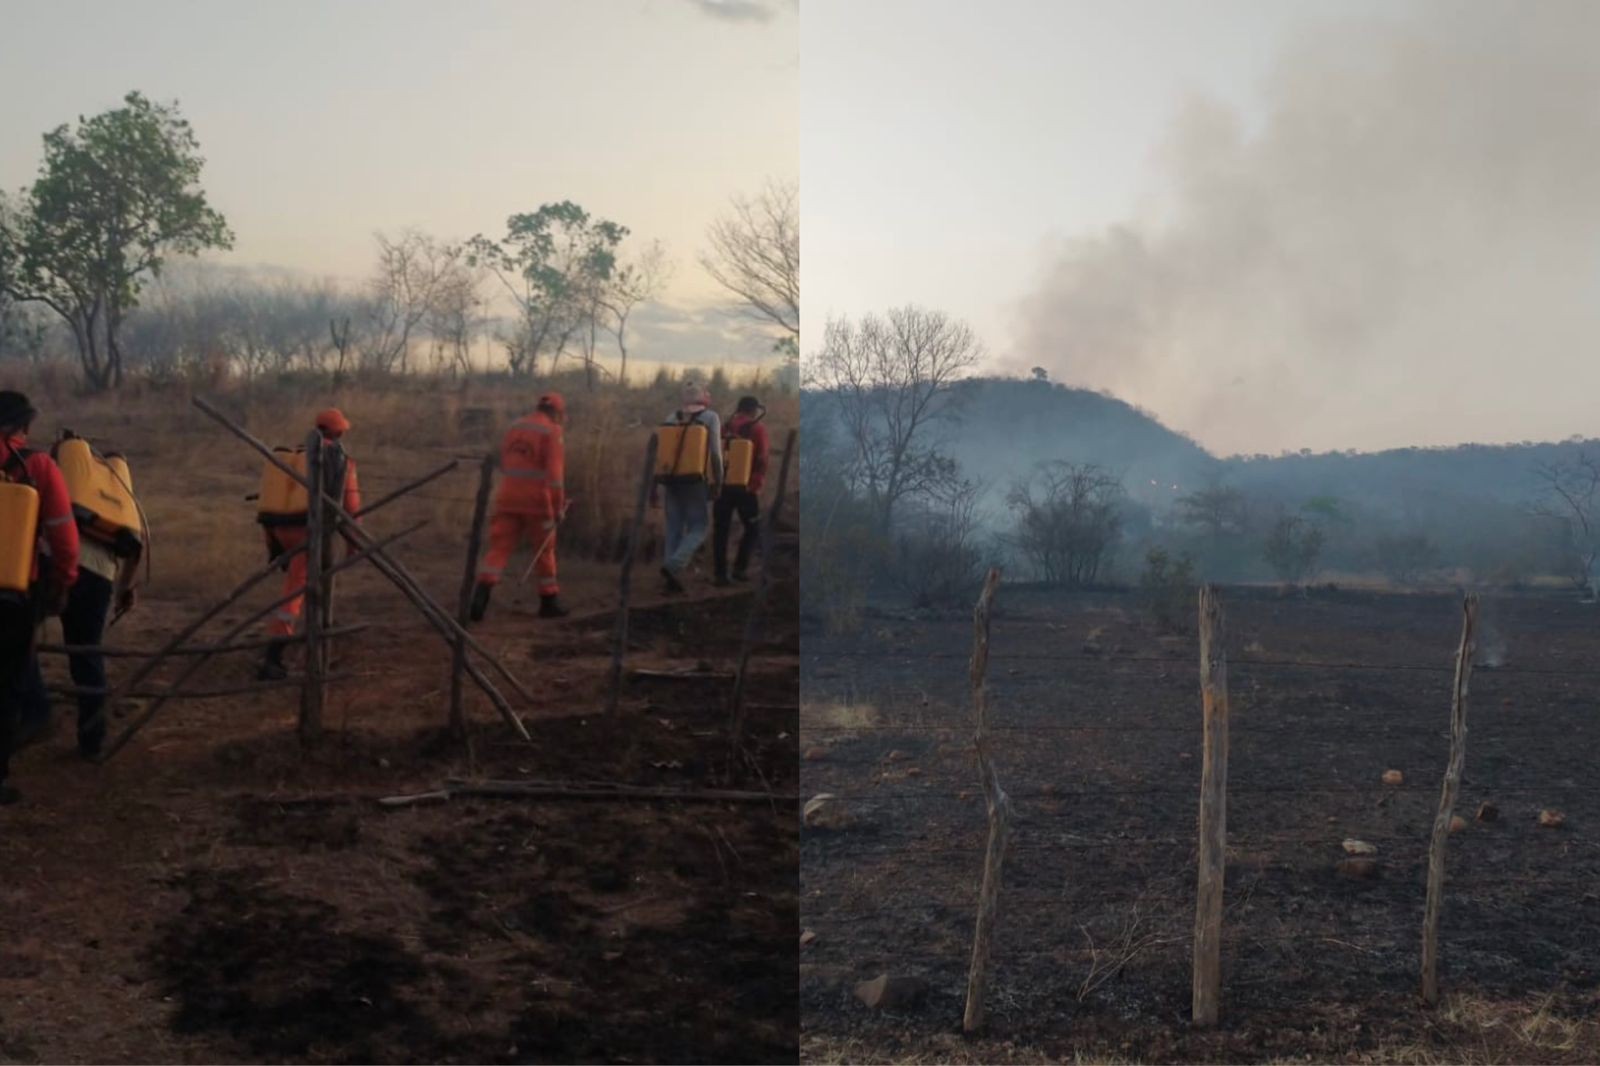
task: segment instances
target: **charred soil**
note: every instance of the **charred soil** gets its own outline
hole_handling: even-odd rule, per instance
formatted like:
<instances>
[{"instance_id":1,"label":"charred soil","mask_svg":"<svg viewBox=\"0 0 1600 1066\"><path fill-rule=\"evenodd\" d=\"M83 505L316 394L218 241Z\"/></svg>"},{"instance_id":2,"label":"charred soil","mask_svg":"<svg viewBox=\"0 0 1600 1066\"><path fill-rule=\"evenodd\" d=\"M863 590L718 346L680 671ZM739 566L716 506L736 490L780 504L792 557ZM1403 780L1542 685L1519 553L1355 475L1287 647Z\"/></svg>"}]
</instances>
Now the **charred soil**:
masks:
<instances>
[{"instance_id":1,"label":"charred soil","mask_svg":"<svg viewBox=\"0 0 1600 1066\"><path fill-rule=\"evenodd\" d=\"M1224 589L1232 702L1222 1026L1208 1033L1189 1028L1201 724L1196 637L1156 629L1132 594L1069 594L1001 587L988 668L998 777L1015 805L984 1036L964 1041L959 1029L987 821L972 748L967 662L973 632L970 613L871 618L866 640L804 634L801 794L831 793L847 818L846 828L803 830L801 924L816 935L801 954L804 1059L1010 1061L1049 1059L1172 1061L1588 1061L1600 1037L1600 790L1591 767L1600 732L1596 608L1551 595L1491 597L1471 688L1465 779L1457 809L1467 826L1449 837L1441 955L1445 1004L1427 1010L1417 996L1426 857L1447 751L1452 662L1460 628L1459 598L1341 591L1285 598L1264 589ZM884 972L924 978L929 992L917 1010L873 1013L851 996L855 983ZM1337 868L1352 837L1377 847L1375 875L1355 879ZM1544 808L1565 812L1559 830L1537 824ZM1475 817L1485 802L1499 811L1492 821ZM1403 771L1402 785L1383 784L1389 769Z\"/></svg>"},{"instance_id":2,"label":"charred soil","mask_svg":"<svg viewBox=\"0 0 1600 1066\"><path fill-rule=\"evenodd\" d=\"M729 693L750 592L716 593L700 581L687 599L663 600L639 569L630 664L708 676L627 681L618 715L603 715L616 573L610 566L569 564L561 575L576 615L560 622L535 621L532 593L505 588L477 633L535 691L535 705L520 706L535 743L519 741L474 690L470 755L445 735L450 649L374 574L360 570L340 586L339 620L375 623L339 645L334 658L356 679L330 689L325 740L306 753L295 739L296 689L171 705L112 762L94 767L70 751L70 729L18 758L14 777L26 800L0 817L0 1057L9 1061L302 1061L341 1062L794 1061L796 1044L796 820L793 804L477 797L388 809L377 798L430 791L452 777L795 792L797 659L791 548L753 665L745 742L736 753L729 741ZM157 645L197 611L198 603L156 602L140 609L138 647ZM454 603L457 563L442 556L419 574L441 602ZM207 685L247 681L254 662L220 659Z\"/></svg>"}]
</instances>

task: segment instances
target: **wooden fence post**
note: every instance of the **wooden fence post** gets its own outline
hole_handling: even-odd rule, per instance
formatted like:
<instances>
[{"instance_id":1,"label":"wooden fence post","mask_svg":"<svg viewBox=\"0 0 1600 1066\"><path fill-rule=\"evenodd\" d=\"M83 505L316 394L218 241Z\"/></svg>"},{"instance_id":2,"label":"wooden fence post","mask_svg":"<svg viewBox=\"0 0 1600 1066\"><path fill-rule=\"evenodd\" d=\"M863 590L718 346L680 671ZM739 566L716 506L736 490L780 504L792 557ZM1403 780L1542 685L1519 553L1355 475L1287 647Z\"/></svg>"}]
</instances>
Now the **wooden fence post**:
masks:
<instances>
[{"instance_id":1,"label":"wooden fence post","mask_svg":"<svg viewBox=\"0 0 1600 1066\"><path fill-rule=\"evenodd\" d=\"M769 594L772 544L776 534L775 526L781 514L798 431L791 429L787 435L774 500L762 523L760 536L761 574L746 621L732 699L732 716L730 730L731 742L736 751L741 741L743 729L743 712L748 666Z\"/></svg>"},{"instance_id":2,"label":"wooden fence post","mask_svg":"<svg viewBox=\"0 0 1600 1066\"><path fill-rule=\"evenodd\" d=\"M1220 952L1226 857L1226 806L1229 706L1227 684L1224 617L1215 588L1207 584L1199 592L1199 636L1203 715L1203 758L1199 814L1198 883L1193 958L1192 1020L1196 1026L1213 1027L1218 1021L1220 997Z\"/></svg>"},{"instance_id":3,"label":"wooden fence post","mask_svg":"<svg viewBox=\"0 0 1600 1066\"><path fill-rule=\"evenodd\" d=\"M1442 901L1446 847L1463 769L1465 755L1467 696L1475 648L1475 629L1478 610L1478 598L1475 593L1466 595L1463 605L1463 621L1454 677L1450 730L1450 750L1438 810L1433 827L1429 855L1422 951L1422 996L1425 1003L1433 1006L1438 1000L1438 928Z\"/></svg>"},{"instance_id":4,"label":"wooden fence post","mask_svg":"<svg viewBox=\"0 0 1600 1066\"><path fill-rule=\"evenodd\" d=\"M620 697L623 662L628 636L632 570L639 546L651 488L653 484L658 445L657 437L653 432L648 441L643 469L636 496L636 506L626 545L619 578L619 597L613 641L609 689L606 710L607 715L616 713Z\"/></svg>"},{"instance_id":5,"label":"wooden fence post","mask_svg":"<svg viewBox=\"0 0 1600 1066\"><path fill-rule=\"evenodd\" d=\"M314 743L321 734L323 702L323 600L326 587L325 554L328 542L325 536L327 513L320 493L316 490L323 482L322 436L319 430L313 430L307 437L305 448L307 481L313 488L308 494L306 535L307 551L307 574L302 612L305 622L306 663L299 728L301 743L308 745Z\"/></svg>"},{"instance_id":6,"label":"wooden fence post","mask_svg":"<svg viewBox=\"0 0 1600 1066\"><path fill-rule=\"evenodd\" d=\"M481 463L480 480L476 495L458 604L458 621L464 631L470 620L471 601L475 590L477 568L496 459L494 452L488 452ZM449 728L451 736L457 740L465 740L467 734L464 707L464 690L463 677L467 660L467 643L459 636L455 636L452 659L451 696Z\"/></svg>"},{"instance_id":7,"label":"wooden fence post","mask_svg":"<svg viewBox=\"0 0 1600 1066\"><path fill-rule=\"evenodd\" d=\"M975 716L975 744L987 806L989 829L968 982L963 1028L966 1033L978 1032L984 1025L984 1001L1009 822L1009 799L999 784L991 755L988 731L988 710L985 677L987 664L992 603L1001 575L997 568L990 568L974 612L974 648L969 669Z\"/></svg>"}]
</instances>

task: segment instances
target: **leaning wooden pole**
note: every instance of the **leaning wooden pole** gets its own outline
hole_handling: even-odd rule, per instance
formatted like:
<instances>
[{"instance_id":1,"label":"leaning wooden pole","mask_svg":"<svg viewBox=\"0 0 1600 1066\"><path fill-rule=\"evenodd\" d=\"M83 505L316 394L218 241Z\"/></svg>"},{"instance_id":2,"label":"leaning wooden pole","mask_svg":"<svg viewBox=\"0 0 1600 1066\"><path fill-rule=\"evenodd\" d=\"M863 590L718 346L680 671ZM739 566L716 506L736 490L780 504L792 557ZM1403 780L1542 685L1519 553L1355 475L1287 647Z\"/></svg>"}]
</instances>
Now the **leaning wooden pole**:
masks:
<instances>
[{"instance_id":1,"label":"leaning wooden pole","mask_svg":"<svg viewBox=\"0 0 1600 1066\"><path fill-rule=\"evenodd\" d=\"M761 559L761 573L745 624L732 699L731 742L736 749L741 741L743 730L743 713L748 667L755 643L759 636L771 585L771 559L773 542L776 536L775 526L781 514L798 431L791 429L787 436L773 503L761 527L760 539Z\"/></svg>"},{"instance_id":2,"label":"leaning wooden pole","mask_svg":"<svg viewBox=\"0 0 1600 1066\"><path fill-rule=\"evenodd\" d=\"M1451 715L1449 756L1430 844L1422 950L1422 999L1431 1006L1438 1001L1438 931L1444 884L1446 847L1464 766L1466 735L1467 699L1475 649L1475 630L1478 611L1478 598L1475 593L1466 595L1463 605L1463 621L1454 677Z\"/></svg>"},{"instance_id":3,"label":"leaning wooden pole","mask_svg":"<svg viewBox=\"0 0 1600 1066\"><path fill-rule=\"evenodd\" d=\"M975 743L983 789L986 797L989 829L968 982L963 1028L969 1035L982 1029L985 1017L984 1003L1003 863L1009 828L1009 799L999 784L992 759L988 729L988 706L985 680L989 649L990 621L993 599L1000 580L1000 570L992 568L988 573L974 613L975 633L970 675L975 717Z\"/></svg>"},{"instance_id":4,"label":"leaning wooden pole","mask_svg":"<svg viewBox=\"0 0 1600 1066\"><path fill-rule=\"evenodd\" d=\"M252 626L277 609L305 592L308 582L272 601L233 626L219 641L219 645L227 645ZM98 761L103 763L115 755L159 710L167 697L162 696L149 705L106 747ZM361 550L330 568L334 572L341 571L374 556L377 552L424 527L427 522L418 522L376 543L373 547ZM174 692L208 662L215 652L196 656L171 684L168 691ZM119 691L136 691L131 684L122 687Z\"/></svg>"},{"instance_id":5,"label":"leaning wooden pole","mask_svg":"<svg viewBox=\"0 0 1600 1066\"><path fill-rule=\"evenodd\" d=\"M455 638L463 638L470 649L476 652L526 700L533 702L532 693L492 653L468 633L429 595L403 566L381 550L370 553L373 565L389 579L453 648ZM307 484L306 479L278 458L266 445L237 425L223 413L200 397L193 397L193 404L255 450L266 460L303 486ZM477 666L469 662L467 672L524 739L532 740L518 717ZM324 496L341 532L363 548L373 546L374 540L337 501Z\"/></svg>"},{"instance_id":6,"label":"leaning wooden pole","mask_svg":"<svg viewBox=\"0 0 1600 1066\"><path fill-rule=\"evenodd\" d=\"M114 688L108 698L108 706L146 680L173 654L195 654L182 649L205 625L236 603L263 581L285 568L293 558L307 550L307 545L300 545L283 553L244 579L224 597L196 618L160 648L151 653L138 653L148 656L145 663L126 680ZM364 507L357 517L365 517L420 485L432 480L454 468L454 461L415 482Z\"/></svg>"},{"instance_id":7,"label":"leaning wooden pole","mask_svg":"<svg viewBox=\"0 0 1600 1066\"><path fill-rule=\"evenodd\" d=\"M475 588L478 564L496 460L494 452L484 455L480 469L480 479L475 500L458 603L458 621L464 630L470 619L471 602ZM466 738L463 676L467 662L467 646L458 636L453 647L449 730L452 737L459 741Z\"/></svg>"},{"instance_id":8,"label":"leaning wooden pole","mask_svg":"<svg viewBox=\"0 0 1600 1066\"><path fill-rule=\"evenodd\" d=\"M659 441L653 432L647 444L644 463L636 495L634 515L627 539L619 577L619 594L616 620L613 638L609 685L606 710L607 714L614 714L619 704L630 617L630 604L633 567L642 537L649 496L653 482Z\"/></svg>"},{"instance_id":9,"label":"leaning wooden pole","mask_svg":"<svg viewBox=\"0 0 1600 1066\"><path fill-rule=\"evenodd\" d=\"M1229 706L1226 665L1224 617L1215 587L1207 585L1199 591L1199 633L1203 720L1203 755L1199 815L1198 882L1193 955L1192 1021L1196 1026L1213 1027L1218 1021L1221 983L1220 954L1225 874L1226 834L1226 804Z\"/></svg>"},{"instance_id":10,"label":"leaning wooden pole","mask_svg":"<svg viewBox=\"0 0 1600 1066\"><path fill-rule=\"evenodd\" d=\"M327 515L319 493L308 493L306 540L308 548L304 605L305 673L299 722L299 735L302 745L312 745L321 735L325 691L323 679L324 669L324 599L328 581L325 563L328 545L325 535ZM312 430L305 443L307 480L313 487L324 484L324 455L320 430Z\"/></svg>"}]
</instances>

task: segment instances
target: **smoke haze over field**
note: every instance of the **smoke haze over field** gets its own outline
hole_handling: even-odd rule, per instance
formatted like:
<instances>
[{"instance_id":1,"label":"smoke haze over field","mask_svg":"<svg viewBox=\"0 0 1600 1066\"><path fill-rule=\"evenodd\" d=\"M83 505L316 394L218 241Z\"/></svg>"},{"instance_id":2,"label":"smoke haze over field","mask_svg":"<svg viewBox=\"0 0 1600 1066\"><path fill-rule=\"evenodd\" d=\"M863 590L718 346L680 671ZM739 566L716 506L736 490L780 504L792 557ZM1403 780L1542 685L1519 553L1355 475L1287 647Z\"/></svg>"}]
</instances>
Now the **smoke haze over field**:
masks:
<instances>
[{"instance_id":1,"label":"smoke haze over field","mask_svg":"<svg viewBox=\"0 0 1600 1066\"><path fill-rule=\"evenodd\" d=\"M1157 219L1065 243L1036 290L1024 301L1015 362L1044 365L1058 377L1135 398L1216 449L1235 451L1447 443L1467 439L1545 439L1593 429L1600 371L1600 80L1593 44L1600 39L1600 6L1582 3L1431 5L1410 18L1351 20L1310 29L1285 48L1268 83L1266 120L1253 131L1225 106L1196 99L1185 106L1160 157L1166 194Z\"/></svg>"},{"instance_id":2,"label":"smoke haze over field","mask_svg":"<svg viewBox=\"0 0 1600 1066\"><path fill-rule=\"evenodd\" d=\"M1272 2L996 4L982 12L952 3L856 7L823 0L806 9L802 98L810 337L822 317L919 302L972 322L1007 372L1045 366L1054 380L1114 392L1220 453L1558 439L1600 431L1593 398L1600 394L1600 137L1600 4L1576 2ZM814 74L812 58L827 44L834 50Z\"/></svg>"}]
</instances>

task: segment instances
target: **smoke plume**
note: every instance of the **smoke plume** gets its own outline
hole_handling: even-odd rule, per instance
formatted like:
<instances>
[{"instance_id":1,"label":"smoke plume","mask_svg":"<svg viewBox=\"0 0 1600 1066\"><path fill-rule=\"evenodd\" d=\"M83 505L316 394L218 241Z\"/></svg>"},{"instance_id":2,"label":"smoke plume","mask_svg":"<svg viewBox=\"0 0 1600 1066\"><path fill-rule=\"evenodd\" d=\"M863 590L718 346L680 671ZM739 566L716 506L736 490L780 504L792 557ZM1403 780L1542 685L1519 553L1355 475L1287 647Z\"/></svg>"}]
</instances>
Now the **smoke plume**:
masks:
<instances>
[{"instance_id":1,"label":"smoke plume","mask_svg":"<svg viewBox=\"0 0 1600 1066\"><path fill-rule=\"evenodd\" d=\"M1595 431L1595 400L1600 391L1600 3L1429 3L1404 15L1317 25L1285 44L1272 69L1256 123L1212 100L1192 100L1179 113L1157 157L1157 209L1119 228L1062 244L1022 307L1014 370L1042 364L1055 379L1106 389L1155 411L1214 450L1247 452L1552 438Z\"/></svg>"}]
</instances>

